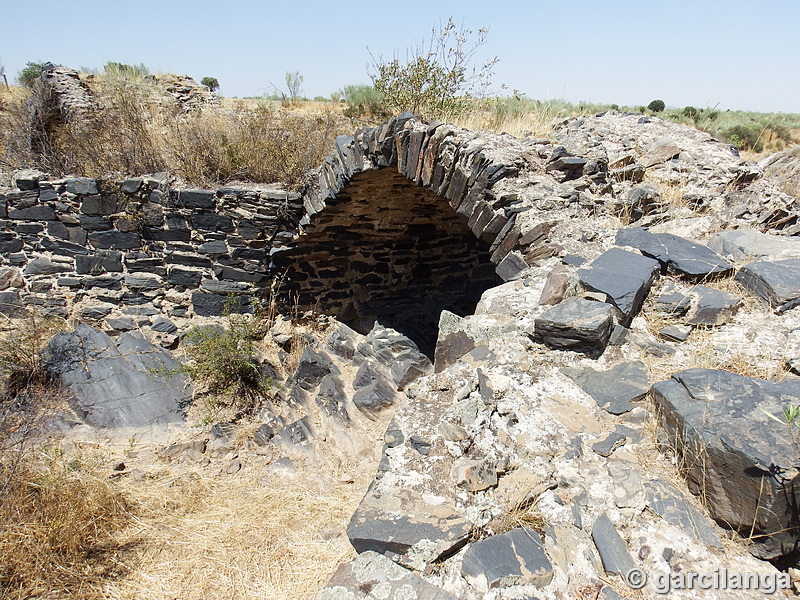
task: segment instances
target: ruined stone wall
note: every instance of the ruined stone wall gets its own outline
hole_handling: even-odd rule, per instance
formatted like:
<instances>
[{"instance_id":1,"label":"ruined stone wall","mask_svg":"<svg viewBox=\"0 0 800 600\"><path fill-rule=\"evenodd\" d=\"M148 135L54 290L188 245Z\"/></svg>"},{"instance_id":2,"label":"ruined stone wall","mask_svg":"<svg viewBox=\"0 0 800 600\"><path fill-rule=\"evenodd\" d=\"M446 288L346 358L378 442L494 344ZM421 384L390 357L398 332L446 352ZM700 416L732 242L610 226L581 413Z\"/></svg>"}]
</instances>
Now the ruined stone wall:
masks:
<instances>
[{"instance_id":1,"label":"ruined stone wall","mask_svg":"<svg viewBox=\"0 0 800 600\"><path fill-rule=\"evenodd\" d=\"M271 252L297 236L297 222L302 212L300 195L274 187L251 189L225 187L214 190L172 188L167 176L145 177L118 182L80 178L48 181L34 171L16 175L17 188L0 194L0 250L3 262L0 308L6 315L23 305L41 305L62 316L94 321L104 318L117 306L134 307L139 312L161 313L172 316L221 315L231 293L241 297L244 311L252 290L269 280Z\"/></svg>"}]
</instances>

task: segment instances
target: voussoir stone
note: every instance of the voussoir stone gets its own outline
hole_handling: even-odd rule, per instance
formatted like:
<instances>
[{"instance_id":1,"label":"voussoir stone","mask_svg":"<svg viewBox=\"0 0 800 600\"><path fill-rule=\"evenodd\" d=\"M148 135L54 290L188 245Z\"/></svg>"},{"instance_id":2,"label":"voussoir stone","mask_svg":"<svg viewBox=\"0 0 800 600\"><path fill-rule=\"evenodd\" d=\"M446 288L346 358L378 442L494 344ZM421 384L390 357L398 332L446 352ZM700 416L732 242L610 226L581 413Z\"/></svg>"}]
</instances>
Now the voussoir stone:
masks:
<instances>
[{"instance_id":1,"label":"voussoir stone","mask_svg":"<svg viewBox=\"0 0 800 600\"><path fill-rule=\"evenodd\" d=\"M614 325L615 308L609 304L580 298L569 298L554 307L547 310L534 321L534 340L539 341L552 348L562 349L577 348L605 349Z\"/></svg>"}]
</instances>

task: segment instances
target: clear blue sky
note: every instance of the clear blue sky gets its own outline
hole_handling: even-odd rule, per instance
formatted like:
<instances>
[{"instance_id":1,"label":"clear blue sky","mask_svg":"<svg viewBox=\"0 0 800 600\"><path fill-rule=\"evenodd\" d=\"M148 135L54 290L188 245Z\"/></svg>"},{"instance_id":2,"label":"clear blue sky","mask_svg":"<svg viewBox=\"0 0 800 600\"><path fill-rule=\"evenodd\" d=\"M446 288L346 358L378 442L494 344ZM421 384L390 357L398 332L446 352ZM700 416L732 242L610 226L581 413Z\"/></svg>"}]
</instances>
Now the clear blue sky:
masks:
<instances>
[{"instance_id":1,"label":"clear blue sky","mask_svg":"<svg viewBox=\"0 0 800 600\"><path fill-rule=\"evenodd\" d=\"M387 56L430 37L431 27L452 17L469 28L489 27L490 32L480 57L498 56L494 80L536 99L560 98L637 106L658 98L669 105L800 113L800 0L710 0L634 1L534 0L514 2L408 0L404 2L333 0L324 1L186 0L0 0L0 60L11 78L29 61L50 61L70 66L99 68L108 61L147 65L152 71L169 71L194 77L213 76L219 79L223 96L257 96L269 90L268 80L282 86L286 71L299 70L304 77L304 96L325 96L347 84L368 83L369 53Z\"/></svg>"}]
</instances>

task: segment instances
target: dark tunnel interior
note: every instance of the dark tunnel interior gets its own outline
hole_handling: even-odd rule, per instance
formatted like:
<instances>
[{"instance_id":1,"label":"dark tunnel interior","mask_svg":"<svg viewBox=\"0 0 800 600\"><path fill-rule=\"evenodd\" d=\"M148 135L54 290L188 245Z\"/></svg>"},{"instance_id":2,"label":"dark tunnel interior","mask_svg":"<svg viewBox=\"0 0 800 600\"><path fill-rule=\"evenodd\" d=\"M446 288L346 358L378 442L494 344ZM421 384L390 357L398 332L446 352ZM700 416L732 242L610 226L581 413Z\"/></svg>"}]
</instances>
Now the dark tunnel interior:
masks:
<instances>
[{"instance_id":1,"label":"dark tunnel interior","mask_svg":"<svg viewBox=\"0 0 800 600\"><path fill-rule=\"evenodd\" d=\"M360 333L367 333L376 321L401 332L413 340L425 354L432 357L436 342L440 312L445 309L460 315L472 314L482 293L499 282L489 258L489 244L474 237L463 218L454 211L446 201L425 188L416 186L391 168L357 174L313 221L292 248L274 256L275 265L283 275L282 294L301 310L311 309L334 316Z\"/></svg>"}]
</instances>

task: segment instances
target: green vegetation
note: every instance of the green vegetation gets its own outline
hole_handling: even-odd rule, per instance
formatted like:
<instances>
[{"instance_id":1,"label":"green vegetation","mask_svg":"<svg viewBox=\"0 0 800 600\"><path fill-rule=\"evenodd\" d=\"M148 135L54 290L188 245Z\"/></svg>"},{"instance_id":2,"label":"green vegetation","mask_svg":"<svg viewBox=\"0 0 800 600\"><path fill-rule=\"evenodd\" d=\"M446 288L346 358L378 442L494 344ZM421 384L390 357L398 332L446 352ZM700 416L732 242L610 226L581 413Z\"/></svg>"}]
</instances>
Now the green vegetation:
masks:
<instances>
[{"instance_id":1,"label":"green vegetation","mask_svg":"<svg viewBox=\"0 0 800 600\"><path fill-rule=\"evenodd\" d=\"M201 80L201 85L205 86L209 91L214 92L219 89L220 86L217 78L211 77L203 77Z\"/></svg>"},{"instance_id":2,"label":"green vegetation","mask_svg":"<svg viewBox=\"0 0 800 600\"><path fill-rule=\"evenodd\" d=\"M27 88L32 88L35 80L40 76L43 63L39 62L28 62L25 68L20 71L17 75L17 80L19 84Z\"/></svg>"},{"instance_id":3,"label":"green vegetation","mask_svg":"<svg viewBox=\"0 0 800 600\"><path fill-rule=\"evenodd\" d=\"M348 105L344 111L344 115L350 117L365 117L374 118L380 120L388 118L390 113L386 106L384 97L382 93L374 87L367 85L352 85L344 87L341 91L335 93L336 97L342 100Z\"/></svg>"},{"instance_id":4,"label":"green vegetation","mask_svg":"<svg viewBox=\"0 0 800 600\"><path fill-rule=\"evenodd\" d=\"M231 308L230 302L227 312L227 327L209 326L192 329L185 335L182 346L190 361L178 369L183 372L196 384L202 386L209 408L232 408L239 414L251 414L267 396L272 382L265 374L256 352L256 341L265 337L264 321L258 316L241 315L230 312Z\"/></svg>"},{"instance_id":5,"label":"green vegetation","mask_svg":"<svg viewBox=\"0 0 800 600\"><path fill-rule=\"evenodd\" d=\"M647 109L653 112L663 112L666 106L663 100L653 100L648 104Z\"/></svg>"},{"instance_id":6,"label":"green vegetation","mask_svg":"<svg viewBox=\"0 0 800 600\"><path fill-rule=\"evenodd\" d=\"M446 25L433 29L430 42L426 50L423 44L407 51L405 61L396 56L389 60L373 57L371 77L375 89L381 93L390 109L398 112L406 110L421 114L427 118L451 118L469 109L471 98L484 96L491 85L493 69L499 59L495 57L479 65L474 64L476 51L486 42L488 30L482 27L473 38L473 31L463 28L457 28L451 16Z\"/></svg>"}]
</instances>

